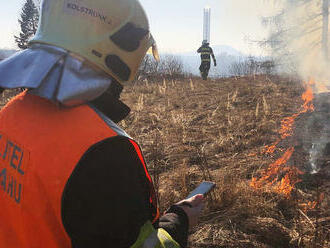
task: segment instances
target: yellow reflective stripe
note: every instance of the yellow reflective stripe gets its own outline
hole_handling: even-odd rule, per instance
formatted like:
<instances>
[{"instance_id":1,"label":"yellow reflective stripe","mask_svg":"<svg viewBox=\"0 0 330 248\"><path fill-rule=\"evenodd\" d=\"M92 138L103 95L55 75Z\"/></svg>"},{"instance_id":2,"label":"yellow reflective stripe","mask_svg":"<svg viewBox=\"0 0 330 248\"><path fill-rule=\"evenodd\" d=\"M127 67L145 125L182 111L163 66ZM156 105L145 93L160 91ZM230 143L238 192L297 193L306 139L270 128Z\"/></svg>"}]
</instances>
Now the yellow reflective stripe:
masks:
<instances>
[{"instance_id":1,"label":"yellow reflective stripe","mask_svg":"<svg viewBox=\"0 0 330 248\"><path fill-rule=\"evenodd\" d=\"M145 225L141 228L139 236L137 240L130 248L180 248L180 245L174 240L172 238L165 230L161 228L156 230L154 228L150 221L149 221L144 224Z\"/></svg>"},{"instance_id":2,"label":"yellow reflective stripe","mask_svg":"<svg viewBox=\"0 0 330 248\"><path fill-rule=\"evenodd\" d=\"M141 248L144 243L148 238L149 236L155 232L155 230L151 222L149 221L148 220L140 230L140 232L137 241L129 248Z\"/></svg>"},{"instance_id":3,"label":"yellow reflective stripe","mask_svg":"<svg viewBox=\"0 0 330 248\"><path fill-rule=\"evenodd\" d=\"M210 55L212 53L208 52L201 52L202 55Z\"/></svg>"},{"instance_id":4,"label":"yellow reflective stripe","mask_svg":"<svg viewBox=\"0 0 330 248\"><path fill-rule=\"evenodd\" d=\"M164 229L160 228L159 230L158 228L158 237L162 245L161 247L164 248L180 248L180 245L174 240L172 238Z\"/></svg>"},{"instance_id":5,"label":"yellow reflective stripe","mask_svg":"<svg viewBox=\"0 0 330 248\"><path fill-rule=\"evenodd\" d=\"M212 60L210 59L202 58L201 61L206 61L210 62Z\"/></svg>"},{"instance_id":6,"label":"yellow reflective stripe","mask_svg":"<svg viewBox=\"0 0 330 248\"><path fill-rule=\"evenodd\" d=\"M174 240L172 238L164 229L160 228L161 229L156 230L151 234L149 236L145 241L141 247L142 248L180 248L180 245Z\"/></svg>"}]
</instances>

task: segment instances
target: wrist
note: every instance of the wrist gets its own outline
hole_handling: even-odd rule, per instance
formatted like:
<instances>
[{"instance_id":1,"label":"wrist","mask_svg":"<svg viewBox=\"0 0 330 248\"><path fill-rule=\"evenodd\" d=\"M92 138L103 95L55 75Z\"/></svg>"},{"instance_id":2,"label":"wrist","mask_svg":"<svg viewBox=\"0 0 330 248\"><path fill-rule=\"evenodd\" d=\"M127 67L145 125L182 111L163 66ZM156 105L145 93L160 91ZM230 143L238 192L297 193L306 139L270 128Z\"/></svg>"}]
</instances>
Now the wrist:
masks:
<instances>
[{"instance_id":1,"label":"wrist","mask_svg":"<svg viewBox=\"0 0 330 248\"><path fill-rule=\"evenodd\" d=\"M173 213L181 217L181 216L187 219L188 221L188 216L186 212L183 208L183 205L179 205L175 204L173 205L165 211L165 214L172 213Z\"/></svg>"},{"instance_id":2,"label":"wrist","mask_svg":"<svg viewBox=\"0 0 330 248\"><path fill-rule=\"evenodd\" d=\"M185 206L180 204L180 205L175 204L166 210L164 214L173 214L177 215L180 220L181 218L182 223L186 223L187 231L189 228L189 224L190 226L188 212L185 208L191 208L187 206Z\"/></svg>"}]
</instances>

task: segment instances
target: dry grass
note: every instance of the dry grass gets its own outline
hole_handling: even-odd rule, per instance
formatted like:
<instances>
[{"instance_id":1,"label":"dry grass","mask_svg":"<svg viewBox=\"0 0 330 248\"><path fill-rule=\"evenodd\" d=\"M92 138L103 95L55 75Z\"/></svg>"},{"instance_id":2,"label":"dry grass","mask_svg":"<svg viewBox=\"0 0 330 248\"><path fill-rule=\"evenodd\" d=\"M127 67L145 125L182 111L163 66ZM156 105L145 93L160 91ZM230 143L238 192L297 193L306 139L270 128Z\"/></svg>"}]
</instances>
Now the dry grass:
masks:
<instances>
[{"instance_id":1,"label":"dry grass","mask_svg":"<svg viewBox=\"0 0 330 248\"><path fill-rule=\"evenodd\" d=\"M234 78L204 81L193 79L182 81L165 81L157 83L139 82L127 86L123 95L124 102L132 107L132 112L128 119L119 124L141 144L151 171L155 178L162 210L182 198L203 180L211 180L217 182L217 188L208 200L200 225L193 230L190 239L190 247L329 247L329 222L320 223L317 219L329 216L327 199L314 210L305 212L301 210L302 202L315 200L317 194L315 186L306 191L303 187L296 189L291 199L271 192L266 189L257 192L249 186L251 177L279 157L278 153L268 157L261 153L263 147L270 144L278 138L277 132L283 118L296 112L302 103L300 96L304 90L299 82L286 79L261 76L250 78ZM297 148L296 156L290 162L299 167L299 162L306 163L306 154ZM298 138L292 137L279 145L285 149L291 142L297 147Z\"/></svg>"},{"instance_id":2,"label":"dry grass","mask_svg":"<svg viewBox=\"0 0 330 248\"><path fill-rule=\"evenodd\" d=\"M330 202L329 194L324 194L324 199L312 210L308 211L302 207L305 202L314 200L330 186L328 182L314 184L315 178L304 176L304 181L298 185L290 200L266 189L256 191L248 185L252 176L257 175L260 170L278 158L279 154L265 155L261 152L263 147L270 144L278 138L277 132L283 118L296 112L302 103L300 96L304 90L300 83L285 78L258 76L251 78L233 78L204 81L193 79L182 81L163 81L156 83L145 81L127 85L122 96L123 101L132 108L132 112L127 119L118 124L141 144L159 195L161 210L165 210L169 205L183 198L203 180L211 180L217 182L217 189L207 198L207 205L199 225L191 233L189 247L329 247L330 214L329 209ZM287 148L291 142L297 147L296 154L290 163L299 167L300 163L306 164L307 160L306 153L299 149L299 137L295 136L280 144L280 148ZM304 118L299 121L301 127Z\"/></svg>"}]
</instances>

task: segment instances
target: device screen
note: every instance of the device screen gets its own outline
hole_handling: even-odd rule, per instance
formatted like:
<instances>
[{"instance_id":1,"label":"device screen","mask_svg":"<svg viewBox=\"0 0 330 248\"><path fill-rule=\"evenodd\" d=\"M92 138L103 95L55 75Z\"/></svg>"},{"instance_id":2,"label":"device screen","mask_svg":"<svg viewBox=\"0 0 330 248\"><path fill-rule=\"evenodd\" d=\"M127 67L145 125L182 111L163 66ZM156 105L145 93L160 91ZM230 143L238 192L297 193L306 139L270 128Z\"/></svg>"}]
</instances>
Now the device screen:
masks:
<instances>
[{"instance_id":1,"label":"device screen","mask_svg":"<svg viewBox=\"0 0 330 248\"><path fill-rule=\"evenodd\" d=\"M195 195L199 194L203 194L204 196L214 188L216 184L212 182L205 182L207 181L203 182L195 189L188 195L187 199Z\"/></svg>"}]
</instances>

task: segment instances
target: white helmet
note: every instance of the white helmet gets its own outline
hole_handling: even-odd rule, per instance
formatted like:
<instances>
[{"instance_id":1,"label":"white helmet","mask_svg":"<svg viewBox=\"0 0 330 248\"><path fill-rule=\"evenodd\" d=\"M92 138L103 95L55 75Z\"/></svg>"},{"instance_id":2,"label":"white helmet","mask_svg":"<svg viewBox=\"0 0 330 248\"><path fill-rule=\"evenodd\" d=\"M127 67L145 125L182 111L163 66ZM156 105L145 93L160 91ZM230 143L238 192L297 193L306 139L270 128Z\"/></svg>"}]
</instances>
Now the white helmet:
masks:
<instances>
[{"instance_id":1,"label":"white helmet","mask_svg":"<svg viewBox=\"0 0 330 248\"><path fill-rule=\"evenodd\" d=\"M41 11L41 16L38 30L35 36L30 42L48 44L63 48L83 58L93 66L95 66L113 77L120 82L125 82L133 80L141 62L147 51L152 45L156 58L157 54L155 42L149 31L149 26L147 17L141 5L138 0L43 0Z\"/></svg>"}]
</instances>

